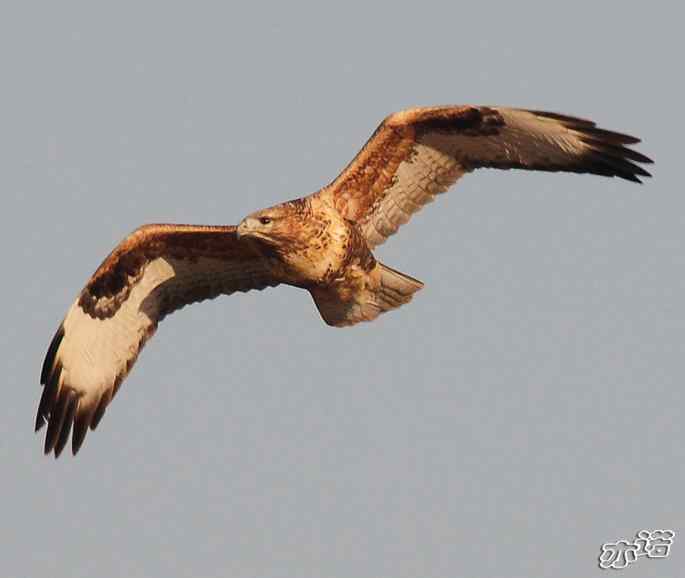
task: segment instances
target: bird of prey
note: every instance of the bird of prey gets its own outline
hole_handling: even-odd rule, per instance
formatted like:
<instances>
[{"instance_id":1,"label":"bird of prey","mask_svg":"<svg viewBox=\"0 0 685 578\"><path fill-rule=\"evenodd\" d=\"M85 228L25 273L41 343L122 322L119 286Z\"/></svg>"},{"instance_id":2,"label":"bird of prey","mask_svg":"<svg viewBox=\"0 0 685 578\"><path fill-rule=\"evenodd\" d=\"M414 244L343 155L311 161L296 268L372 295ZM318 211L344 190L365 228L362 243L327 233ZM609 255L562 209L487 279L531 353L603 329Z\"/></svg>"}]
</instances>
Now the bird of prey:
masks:
<instances>
[{"instance_id":1,"label":"bird of prey","mask_svg":"<svg viewBox=\"0 0 685 578\"><path fill-rule=\"evenodd\" d=\"M588 173L638 182L650 174L639 165L653 161L630 147L640 139L596 127L590 120L548 112L497 107L467 105L414 108L389 115L378 127L363 148L335 180L313 194L252 213L235 226L208 226L153 224L141 226L122 241L98 267L66 314L49 346L40 377L43 388L35 424L36 432L47 423L44 451L59 457L73 428L72 451L76 455L89 428L94 430L144 345L165 316L188 304L224 295L286 284L309 291L324 322L337 328L372 319L409 301L424 284L377 261L372 252L423 206L454 184L461 176L479 168L518 169Z\"/></svg>"}]
</instances>

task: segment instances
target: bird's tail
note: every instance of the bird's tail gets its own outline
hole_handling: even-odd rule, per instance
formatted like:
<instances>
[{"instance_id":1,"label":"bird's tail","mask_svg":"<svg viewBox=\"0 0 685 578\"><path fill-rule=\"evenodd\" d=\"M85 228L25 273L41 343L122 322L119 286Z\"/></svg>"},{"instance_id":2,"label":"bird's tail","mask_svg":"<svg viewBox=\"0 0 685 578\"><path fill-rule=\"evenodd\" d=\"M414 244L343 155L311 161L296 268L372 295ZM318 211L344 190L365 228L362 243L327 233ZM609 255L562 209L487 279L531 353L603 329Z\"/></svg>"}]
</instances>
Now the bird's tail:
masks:
<instances>
[{"instance_id":1,"label":"bird's tail","mask_svg":"<svg viewBox=\"0 0 685 578\"><path fill-rule=\"evenodd\" d=\"M380 285L374 294L380 308L380 312L384 312L398 307L410 301L414 293L423 288L424 284L420 281L380 263L377 264L380 270Z\"/></svg>"},{"instance_id":2,"label":"bird's tail","mask_svg":"<svg viewBox=\"0 0 685 578\"><path fill-rule=\"evenodd\" d=\"M327 324L339 327L352 325L364 321L371 321L382 313L396 308L410 301L415 293L424 286L422 282L378 262L376 267L369 275L367 283L362 287L350 294L343 289L338 288L312 289L311 293L322 317Z\"/></svg>"}]
</instances>

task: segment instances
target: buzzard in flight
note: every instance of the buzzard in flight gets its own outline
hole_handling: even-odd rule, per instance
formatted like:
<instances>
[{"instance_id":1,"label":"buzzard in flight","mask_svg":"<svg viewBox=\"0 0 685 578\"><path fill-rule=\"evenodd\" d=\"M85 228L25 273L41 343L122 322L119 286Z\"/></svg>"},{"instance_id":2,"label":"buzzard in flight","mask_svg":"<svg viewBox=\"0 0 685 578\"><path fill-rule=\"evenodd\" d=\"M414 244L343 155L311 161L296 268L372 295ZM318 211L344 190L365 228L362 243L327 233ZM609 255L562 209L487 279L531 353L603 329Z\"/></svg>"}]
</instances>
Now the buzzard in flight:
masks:
<instances>
[{"instance_id":1,"label":"buzzard in flight","mask_svg":"<svg viewBox=\"0 0 685 578\"><path fill-rule=\"evenodd\" d=\"M325 323L339 327L373 319L408 302L424 284L377 261L371 253L424 205L455 183L462 175L482 167L589 173L635 181L651 175L639 165L653 161L629 147L640 139L599 128L592 121L548 112L468 105L409 109L386 117L354 159L333 182L312 195L255 212L235 226L200 226L161 224L143 225L122 241L100 265L68 311L48 348L40 379L44 387L37 412L36 431L48 423L44 451L60 456L73 428L72 453L79 451L88 429L95 429L143 346L165 316L188 304L232 293L287 284L309 291Z\"/></svg>"}]
</instances>

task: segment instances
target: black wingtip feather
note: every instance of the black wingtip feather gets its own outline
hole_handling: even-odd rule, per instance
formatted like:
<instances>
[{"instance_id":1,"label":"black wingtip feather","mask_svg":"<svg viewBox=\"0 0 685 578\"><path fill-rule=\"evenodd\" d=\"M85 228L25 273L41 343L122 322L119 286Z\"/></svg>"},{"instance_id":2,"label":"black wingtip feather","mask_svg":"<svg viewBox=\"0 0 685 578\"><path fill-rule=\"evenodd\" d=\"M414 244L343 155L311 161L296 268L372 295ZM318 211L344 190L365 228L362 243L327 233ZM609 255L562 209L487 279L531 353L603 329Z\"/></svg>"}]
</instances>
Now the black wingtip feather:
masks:
<instances>
[{"instance_id":1,"label":"black wingtip feather","mask_svg":"<svg viewBox=\"0 0 685 578\"><path fill-rule=\"evenodd\" d=\"M641 139L625 134L607 130L595 126L593 127L584 127L578 130L583 133L591 136L603 142L618 145L629 145L641 143Z\"/></svg>"},{"instance_id":2,"label":"black wingtip feather","mask_svg":"<svg viewBox=\"0 0 685 578\"><path fill-rule=\"evenodd\" d=\"M593 143L589 152L585 157L590 172L596 172L608 176L615 176L632 182L641 183L640 177L651 177L651 174L636 163L651 163L652 161L639 153L623 147L619 147L612 144Z\"/></svg>"},{"instance_id":3,"label":"black wingtip feather","mask_svg":"<svg viewBox=\"0 0 685 578\"><path fill-rule=\"evenodd\" d=\"M35 428L36 432L44 426L54 409L59 390L62 367L61 363L57 362L53 367L51 372L46 378L44 387L39 404L36 417Z\"/></svg>"},{"instance_id":4,"label":"black wingtip feather","mask_svg":"<svg viewBox=\"0 0 685 578\"><path fill-rule=\"evenodd\" d=\"M653 164L653 160L639 152L627 147L642 142L639 138L626 134L608 130L597 127L595 122L586 119L545 111L534 110L530 111L537 116L551 119L559 122L568 129L575 131L583 143L590 147L590 152L586 155L577 168L577 172L589 172L605 176L615 176L633 182L642 183L639 177L651 177L651 174L636 163L647 164Z\"/></svg>"},{"instance_id":5,"label":"black wingtip feather","mask_svg":"<svg viewBox=\"0 0 685 578\"><path fill-rule=\"evenodd\" d=\"M600 150L596 150L591 156L591 162L600 164L609 168L609 174L612 176L617 176L621 178L635 182L641 182L637 176L648 177L652 176L646 170L634 163L624 158L617 157L607 154Z\"/></svg>"},{"instance_id":6,"label":"black wingtip feather","mask_svg":"<svg viewBox=\"0 0 685 578\"><path fill-rule=\"evenodd\" d=\"M57 402L50 416L45 440L44 453L49 454L55 447L65 419L69 404L70 397L69 392L66 388L62 388L58 395Z\"/></svg>"},{"instance_id":7,"label":"black wingtip feather","mask_svg":"<svg viewBox=\"0 0 685 578\"><path fill-rule=\"evenodd\" d=\"M58 329L52 339L42 366L40 381L41 385L46 383L54 365L56 355L59 347L64 337L64 327L61 323Z\"/></svg>"},{"instance_id":8,"label":"black wingtip feather","mask_svg":"<svg viewBox=\"0 0 685 578\"><path fill-rule=\"evenodd\" d=\"M583 142L588 145L609 155L618 158L626 158L638 163L647 164L652 164L655 162L652 159L641 153L632 149L622 146L605 143L596 139L590 138L584 138Z\"/></svg>"},{"instance_id":9,"label":"black wingtip feather","mask_svg":"<svg viewBox=\"0 0 685 578\"><path fill-rule=\"evenodd\" d=\"M44 387L38 407L35 423L35 432L39 431L47 422L47 419L53 409L57 396L62 368L60 363L56 361L57 352L64 337L64 328L62 323L58 329L52 339L49 346L41 369L40 382Z\"/></svg>"},{"instance_id":10,"label":"black wingtip feather","mask_svg":"<svg viewBox=\"0 0 685 578\"><path fill-rule=\"evenodd\" d=\"M59 436L56 444L54 450L55 459L57 459L62 452L68 441L74 420L74 416L78 406L78 397L73 390L68 390L65 394L67 398L67 407Z\"/></svg>"}]
</instances>

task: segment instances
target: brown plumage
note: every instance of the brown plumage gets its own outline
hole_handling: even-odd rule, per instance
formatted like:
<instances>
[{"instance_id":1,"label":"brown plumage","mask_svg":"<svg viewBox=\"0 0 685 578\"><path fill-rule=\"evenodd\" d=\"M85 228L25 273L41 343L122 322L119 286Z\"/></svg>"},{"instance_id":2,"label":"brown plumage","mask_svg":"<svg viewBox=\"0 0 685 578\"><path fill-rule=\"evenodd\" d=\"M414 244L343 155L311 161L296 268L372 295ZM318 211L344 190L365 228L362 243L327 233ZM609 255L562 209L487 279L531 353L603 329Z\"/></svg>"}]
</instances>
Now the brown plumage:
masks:
<instances>
[{"instance_id":1,"label":"brown plumage","mask_svg":"<svg viewBox=\"0 0 685 578\"><path fill-rule=\"evenodd\" d=\"M72 453L78 452L89 428L94 430L145 343L165 316L188 304L240 291L259 290L283 283L308 290L326 324L344 326L374 319L380 314L408 302L423 283L377 262L370 250L388 238L419 209L465 174L481 167L589 173L635 181L650 175L639 165L653 161L627 146L639 142L637 138L597 128L593 122L554 113L493 107L449 106L411 109L387 117L351 163L332 183L312 195L253 213L236 226L145 225L124 239L100 265L67 313L49 347L41 373L42 393L36 419L36 431L48 423L44 452L60 454L72 433Z\"/></svg>"}]
</instances>

